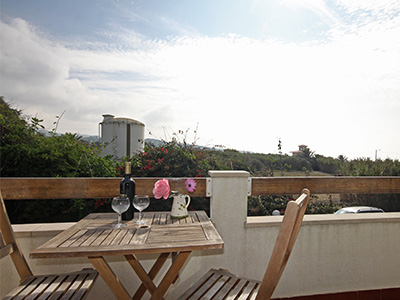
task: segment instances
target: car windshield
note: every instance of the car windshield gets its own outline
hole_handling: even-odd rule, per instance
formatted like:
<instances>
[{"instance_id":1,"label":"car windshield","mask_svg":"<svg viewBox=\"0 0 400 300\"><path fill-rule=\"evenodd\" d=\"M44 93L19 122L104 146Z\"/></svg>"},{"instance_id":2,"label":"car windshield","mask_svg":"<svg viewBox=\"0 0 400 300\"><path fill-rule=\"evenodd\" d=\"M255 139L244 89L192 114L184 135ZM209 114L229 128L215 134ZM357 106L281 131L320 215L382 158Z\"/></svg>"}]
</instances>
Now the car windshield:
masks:
<instances>
[{"instance_id":1,"label":"car windshield","mask_svg":"<svg viewBox=\"0 0 400 300\"><path fill-rule=\"evenodd\" d=\"M334 213L337 214L346 214L353 213L355 212L351 212L346 210L341 209L336 212Z\"/></svg>"}]
</instances>

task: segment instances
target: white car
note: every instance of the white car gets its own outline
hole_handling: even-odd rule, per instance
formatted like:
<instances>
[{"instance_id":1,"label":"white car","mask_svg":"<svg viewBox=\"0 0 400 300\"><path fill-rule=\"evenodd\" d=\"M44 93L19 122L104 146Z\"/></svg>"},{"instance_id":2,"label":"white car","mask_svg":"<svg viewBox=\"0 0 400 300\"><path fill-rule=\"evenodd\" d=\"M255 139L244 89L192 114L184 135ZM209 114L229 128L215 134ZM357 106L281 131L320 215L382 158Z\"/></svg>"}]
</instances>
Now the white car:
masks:
<instances>
[{"instance_id":1,"label":"white car","mask_svg":"<svg viewBox=\"0 0 400 300\"><path fill-rule=\"evenodd\" d=\"M360 213L384 213L384 210L380 209L380 208L365 206L355 206L353 207L348 207L340 209L334 213L337 214L341 214Z\"/></svg>"}]
</instances>

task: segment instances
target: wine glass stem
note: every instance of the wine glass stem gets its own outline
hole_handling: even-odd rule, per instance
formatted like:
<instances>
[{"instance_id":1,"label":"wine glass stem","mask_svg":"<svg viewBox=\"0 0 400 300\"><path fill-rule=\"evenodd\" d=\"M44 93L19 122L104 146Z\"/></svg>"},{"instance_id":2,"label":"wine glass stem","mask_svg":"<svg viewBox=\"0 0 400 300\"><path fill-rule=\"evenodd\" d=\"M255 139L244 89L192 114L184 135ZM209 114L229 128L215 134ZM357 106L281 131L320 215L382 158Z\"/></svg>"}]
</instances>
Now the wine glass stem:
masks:
<instances>
[{"instance_id":1,"label":"wine glass stem","mask_svg":"<svg viewBox=\"0 0 400 300\"><path fill-rule=\"evenodd\" d=\"M120 214L118 214L118 224L121 224L122 215Z\"/></svg>"},{"instance_id":2,"label":"wine glass stem","mask_svg":"<svg viewBox=\"0 0 400 300\"><path fill-rule=\"evenodd\" d=\"M142 219L142 213L143 212L139 211L139 221L143 220Z\"/></svg>"}]
</instances>

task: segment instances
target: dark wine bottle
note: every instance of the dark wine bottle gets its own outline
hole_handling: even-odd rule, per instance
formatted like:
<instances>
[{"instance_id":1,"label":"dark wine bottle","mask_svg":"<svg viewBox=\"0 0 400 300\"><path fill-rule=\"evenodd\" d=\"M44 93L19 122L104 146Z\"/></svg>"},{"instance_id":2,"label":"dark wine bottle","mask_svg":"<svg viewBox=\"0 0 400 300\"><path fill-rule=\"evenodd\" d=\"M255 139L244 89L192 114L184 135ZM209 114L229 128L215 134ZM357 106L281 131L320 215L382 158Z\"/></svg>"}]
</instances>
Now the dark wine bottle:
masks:
<instances>
[{"instance_id":1,"label":"dark wine bottle","mask_svg":"<svg viewBox=\"0 0 400 300\"><path fill-rule=\"evenodd\" d=\"M120 185L120 194L126 194L130 201L130 205L128 210L122 214L122 220L132 220L134 216L134 209L132 203L135 193L135 184L134 180L131 178L131 163L126 161L125 166L125 175L123 179L121 180Z\"/></svg>"}]
</instances>

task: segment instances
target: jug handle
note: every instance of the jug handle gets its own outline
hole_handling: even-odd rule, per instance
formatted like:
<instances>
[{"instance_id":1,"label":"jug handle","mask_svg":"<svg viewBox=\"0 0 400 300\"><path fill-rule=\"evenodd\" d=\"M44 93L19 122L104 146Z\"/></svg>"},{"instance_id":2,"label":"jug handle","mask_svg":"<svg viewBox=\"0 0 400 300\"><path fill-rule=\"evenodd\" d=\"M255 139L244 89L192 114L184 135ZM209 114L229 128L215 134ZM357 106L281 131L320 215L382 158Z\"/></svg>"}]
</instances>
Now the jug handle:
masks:
<instances>
[{"instance_id":1,"label":"jug handle","mask_svg":"<svg viewBox=\"0 0 400 300\"><path fill-rule=\"evenodd\" d=\"M191 199L189 195L185 195L185 201L187 197L188 200L186 204L186 207L187 209L190 203Z\"/></svg>"}]
</instances>

